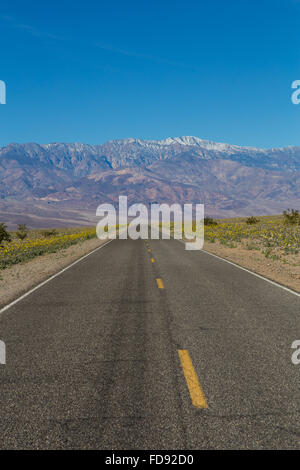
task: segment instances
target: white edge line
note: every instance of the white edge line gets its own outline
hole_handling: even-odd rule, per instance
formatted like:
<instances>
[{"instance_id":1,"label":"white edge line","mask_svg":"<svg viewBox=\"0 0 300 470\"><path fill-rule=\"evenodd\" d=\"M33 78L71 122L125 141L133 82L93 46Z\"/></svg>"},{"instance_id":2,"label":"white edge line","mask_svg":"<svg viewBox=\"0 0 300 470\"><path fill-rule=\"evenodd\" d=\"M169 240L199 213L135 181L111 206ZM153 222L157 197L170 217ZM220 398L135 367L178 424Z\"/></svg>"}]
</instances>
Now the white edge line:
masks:
<instances>
[{"instance_id":1,"label":"white edge line","mask_svg":"<svg viewBox=\"0 0 300 470\"><path fill-rule=\"evenodd\" d=\"M72 263L57 273L48 278L47 279L28 291L24 294L12 302L0 309L0 315L1 315L10 308L40 288L72 267L97 251L103 248L112 241L113 241L111 238L110 240L83 256Z\"/></svg>"},{"instance_id":2,"label":"white edge line","mask_svg":"<svg viewBox=\"0 0 300 470\"><path fill-rule=\"evenodd\" d=\"M207 254L225 262L232 265L257 277L266 281L275 286L279 287L284 290L297 296L298 297L300 297L300 293L297 292L276 282L250 270L239 265L226 259L202 249L198 251L202 252L201 251ZM185 244L186 243L182 240L177 239L177 241L178 241Z\"/></svg>"}]
</instances>

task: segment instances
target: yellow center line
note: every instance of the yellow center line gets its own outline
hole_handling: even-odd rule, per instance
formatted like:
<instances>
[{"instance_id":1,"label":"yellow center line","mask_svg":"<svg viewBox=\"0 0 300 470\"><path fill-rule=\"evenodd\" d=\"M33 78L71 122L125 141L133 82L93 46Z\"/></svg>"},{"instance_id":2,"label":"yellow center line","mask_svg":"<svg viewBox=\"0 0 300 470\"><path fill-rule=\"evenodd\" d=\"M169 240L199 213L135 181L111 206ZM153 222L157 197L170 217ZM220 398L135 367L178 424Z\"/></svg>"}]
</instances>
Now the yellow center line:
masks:
<instances>
[{"instance_id":1,"label":"yellow center line","mask_svg":"<svg viewBox=\"0 0 300 470\"><path fill-rule=\"evenodd\" d=\"M159 278L157 278L156 281L157 281L157 285L159 289L164 289L164 285L162 280Z\"/></svg>"},{"instance_id":2,"label":"yellow center line","mask_svg":"<svg viewBox=\"0 0 300 470\"><path fill-rule=\"evenodd\" d=\"M154 258L151 258L151 262L154 263L155 262Z\"/></svg>"},{"instance_id":3,"label":"yellow center line","mask_svg":"<svg viewBox=\"0 0 300 470\"><path fill-rule=\"evenodd\" d=\"M205 396L203 392L197 375L188 351L186 350L178 350L179 357L181 362L181 364L185 377L191 398L193 405L198 408L208 408L208 404L207 404Z\"/></svg>"}]
</instances>

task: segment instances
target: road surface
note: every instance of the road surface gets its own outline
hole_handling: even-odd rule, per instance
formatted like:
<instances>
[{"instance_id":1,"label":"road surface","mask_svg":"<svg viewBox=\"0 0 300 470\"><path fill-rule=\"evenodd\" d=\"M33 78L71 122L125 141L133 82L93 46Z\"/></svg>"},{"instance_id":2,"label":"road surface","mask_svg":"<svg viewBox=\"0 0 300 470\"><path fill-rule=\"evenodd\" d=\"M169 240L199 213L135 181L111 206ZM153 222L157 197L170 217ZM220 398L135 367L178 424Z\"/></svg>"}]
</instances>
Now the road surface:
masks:
<instances>
[{"instance_id":1,"label":"road surface","mask_svg":"<svg viewBox=\"0 0 300 470\"><path fill-rule=\"evenodd\" d=\"M254 449L300 449L300 367L292 364L292 342L300 337L300 297L206 253L185 251L184 244L174 240L114 240L73 266L1 314L0 321L0 339L6 342L7 364L0 366L0 447L6 449Z\"/></svg>"}]
</instances>

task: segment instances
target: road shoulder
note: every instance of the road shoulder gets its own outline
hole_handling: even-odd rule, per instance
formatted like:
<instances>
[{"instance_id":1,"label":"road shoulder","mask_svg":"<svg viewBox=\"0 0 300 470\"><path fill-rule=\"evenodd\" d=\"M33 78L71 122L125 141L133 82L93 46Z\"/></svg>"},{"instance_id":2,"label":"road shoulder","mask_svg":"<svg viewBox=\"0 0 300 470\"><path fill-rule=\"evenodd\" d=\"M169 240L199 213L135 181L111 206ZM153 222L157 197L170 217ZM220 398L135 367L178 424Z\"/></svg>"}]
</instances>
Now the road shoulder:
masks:
<instances>
[{"instance_id":1,"label":"road shoulder","mask_svg":"<svg viewBox=\"0 0 300 470\"><path fill-rule=\"evenodd\" d=\"M204 250L241 266L253 272L263 276L280 284L298 292L300 292L300 266L298 265L285 264L279 260L267 259L261 251L252 250L248 250L245 248L240 247L236 248L231 248L224 246L217 242L213 243L204 242Z\"/></svg>"},{"instance_id":2,"label":"road shoulder","mask_svg":"<svg viewBox=\"0 0 300 470\"><path fill-rule=\"evenodd\" d=\"M97 238L93 238L71 246L66 249L53 253L49 253L35 258L27 262L14 265L4 270L0 270L0 307L4 306L37 285L78 259L104 244L105 242Z\"/></svg>"}]
</instances>

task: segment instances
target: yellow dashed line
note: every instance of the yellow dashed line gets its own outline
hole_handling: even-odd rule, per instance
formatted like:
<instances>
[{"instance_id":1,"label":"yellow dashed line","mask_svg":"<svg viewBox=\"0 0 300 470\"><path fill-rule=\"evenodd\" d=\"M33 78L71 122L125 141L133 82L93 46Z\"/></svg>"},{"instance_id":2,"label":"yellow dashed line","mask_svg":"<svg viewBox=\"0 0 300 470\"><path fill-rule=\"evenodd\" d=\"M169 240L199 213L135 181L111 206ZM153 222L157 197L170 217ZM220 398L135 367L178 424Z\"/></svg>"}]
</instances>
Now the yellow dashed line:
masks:
<instances>
[{"instance_id":1,"label":"yellow dashed line","mask_svg":"<svg viewBox=\"0 0 300 470\"><path fill-rule=\"evenodd\" d=\"M151 262L154 263L155 262L154 258L151 258Z\"/></svg>"},{"instance_id":2,"label":"yellow dashed line","mask_svg":"<svg viewBox=\"0 0 300 470\"><path fill-rule=\"evenodd\" d=\"M159 278L157 278L156 281L157 281L157 285L159 289L164 289L164 285L162 280Z\"/></svg>"},{"instance_id":3,"label":"yellow dashed line","mask_svg":"<svg viewBox=\"0 0 300 470\"><path fill-rule=\"evenodd\" d=\"M187 350L178 350L178 352L181 363L189 391L193 405L198 408L208 408L208 403L207 405L206 399L201 387L200 383L189 354Z\"/></svg>"}]
</instances>

